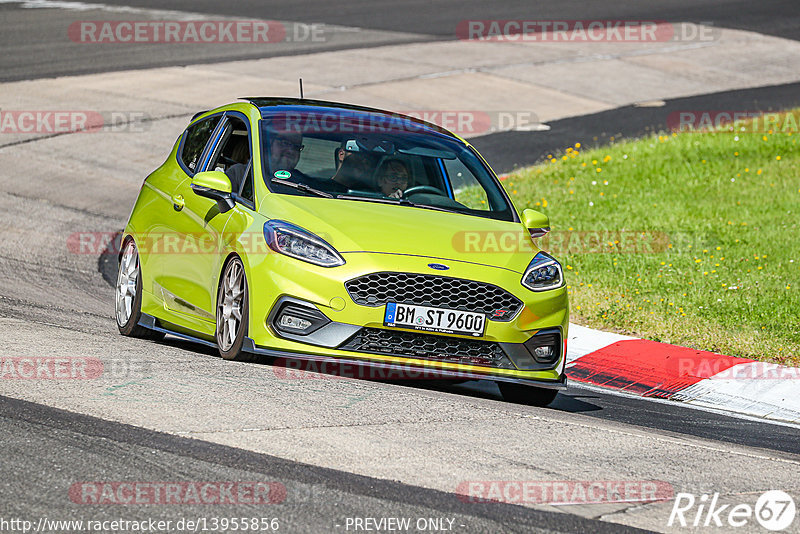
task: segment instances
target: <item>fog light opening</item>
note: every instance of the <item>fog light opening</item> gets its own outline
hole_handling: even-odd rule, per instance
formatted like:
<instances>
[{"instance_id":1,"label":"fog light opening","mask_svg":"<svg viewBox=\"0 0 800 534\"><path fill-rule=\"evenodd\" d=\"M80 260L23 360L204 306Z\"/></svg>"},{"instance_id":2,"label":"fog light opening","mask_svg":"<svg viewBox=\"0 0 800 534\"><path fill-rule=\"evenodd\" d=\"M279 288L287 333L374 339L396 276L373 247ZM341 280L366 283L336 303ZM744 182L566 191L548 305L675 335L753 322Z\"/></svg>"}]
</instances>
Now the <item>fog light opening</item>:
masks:
<instances>
[{"instance_id":1,"label":"fog light opening","mask_svg":"<svg viewBox=\"0 0 800 534\"><path fill-rule=\"evenodd\" d=\"M534 348L534 354L535 358L539 361L551 361L554 353L553 346L539 346Z\"/></svg>"},{"instance_id":2,"label":"fog light opening","mask_svg":"<svg viewBox=\"0 0 800 534\"><path fill-rule=\"evenodd\" d=\"M538 364L555 364L561 356L561 336L559 331L553 329L549 329L539 332L528 340L525 344L529 353Z\"/></svg>"},{"instance_id":3,"label":"fog light opening","mask_svg":"<svg viewBox=\"0 0 800 534\"><path fill-rule=\"evenodd\" d=\"M278 325L283 329L301 332L305 330L312 325L311 321L298 317L292 315L284 312L279 318Z\"/></svg>"},{"instance_id":4,"label":"fog light opening","mask_svg":"<svg viewBox=\"0 0 800 534\"><path fill-rule=\"evenodd\" d=\"M268 319L268 321L279 334L294 335L299 335L304 336L316 331L331 321L321 312L310 304L305 303L292 299L285 298L278 303Z\"/></svg>"}]
</instances>

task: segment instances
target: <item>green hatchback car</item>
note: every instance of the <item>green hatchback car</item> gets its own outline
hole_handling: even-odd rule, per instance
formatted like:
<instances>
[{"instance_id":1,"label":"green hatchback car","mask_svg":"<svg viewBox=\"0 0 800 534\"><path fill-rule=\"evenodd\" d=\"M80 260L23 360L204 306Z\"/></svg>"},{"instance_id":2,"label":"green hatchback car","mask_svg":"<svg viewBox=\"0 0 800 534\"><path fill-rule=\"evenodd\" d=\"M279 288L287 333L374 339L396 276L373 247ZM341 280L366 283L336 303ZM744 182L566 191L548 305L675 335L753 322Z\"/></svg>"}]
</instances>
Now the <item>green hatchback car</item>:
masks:
<instances>
[{"instance_id":1,"label":"green hatchback car","mask_svg":"<svg viewBox=\"0 0 800 534\"><path fill-rule=\"evenodd\" d=\"M532 210L517 211L491 168L469 143L438 126L387 111L306 99L251 98L197 114L175 143L166 161L145 179L122 237L116 295L116 319L122 335L157 338L167 333L216 347L224 359L247 360L255 355L429 373L449 380L494 380L507 400L547 406L566 385L565 366L569 302L559 261L539 249L534 240L550 230L547 216Z\"/></svg>"}]
</instances>

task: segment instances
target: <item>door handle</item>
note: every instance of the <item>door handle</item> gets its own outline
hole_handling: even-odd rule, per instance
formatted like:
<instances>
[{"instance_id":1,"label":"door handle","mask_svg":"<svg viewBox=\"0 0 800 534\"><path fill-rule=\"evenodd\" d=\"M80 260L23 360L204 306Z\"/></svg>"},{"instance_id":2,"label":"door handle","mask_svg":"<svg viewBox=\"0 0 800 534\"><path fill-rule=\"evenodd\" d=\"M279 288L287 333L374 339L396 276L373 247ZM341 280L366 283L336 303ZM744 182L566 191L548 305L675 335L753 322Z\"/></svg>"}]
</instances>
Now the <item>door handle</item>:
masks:
<instances>
[{"instance_id":1,"label":"door handle","mask_svg":"<svg viewBox=\"0 0 800 534\"><path fill-rule=\"evenodd\" d=\"M184 208L185 202L183 197L179 194L175 195L173 195L172 200L173 202L173 206L176 211L180 211Z\"/></svg>"}]
</instances>

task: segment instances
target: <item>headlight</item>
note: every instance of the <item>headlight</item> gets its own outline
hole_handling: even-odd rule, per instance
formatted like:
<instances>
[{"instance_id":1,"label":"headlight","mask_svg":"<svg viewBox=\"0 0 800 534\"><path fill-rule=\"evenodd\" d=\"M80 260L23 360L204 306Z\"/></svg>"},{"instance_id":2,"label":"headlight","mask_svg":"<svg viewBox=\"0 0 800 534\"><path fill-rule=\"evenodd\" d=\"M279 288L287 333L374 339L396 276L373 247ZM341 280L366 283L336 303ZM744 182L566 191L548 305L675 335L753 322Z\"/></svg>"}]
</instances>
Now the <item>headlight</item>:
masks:
<instances>
[{"instance_id":1,"label":"headlight","mask_svg":"<svg viewBox=\"0 0 800 534\"><path fill-rule=\"evenodd\" d=\"M319 237L299 227L284 221L276 220L270 220L264 224L264 233L267 244L273 250L282 254L323 267L333 267L344 265L345 261L337 251L329 244Z\"/></svg>"},{"instance_id":2,"label":"headlight","mask_svg":"<svg viewBox=\"0 0 800 534\"><path fill-rule=\"evenodd\" d=\"M544 253L541 252L536 255L527 268L521 280L521 284L532 291L542 291L554 289L561 287L564 283L562 268L558 261Z\"/></svg>"}]
</instances>

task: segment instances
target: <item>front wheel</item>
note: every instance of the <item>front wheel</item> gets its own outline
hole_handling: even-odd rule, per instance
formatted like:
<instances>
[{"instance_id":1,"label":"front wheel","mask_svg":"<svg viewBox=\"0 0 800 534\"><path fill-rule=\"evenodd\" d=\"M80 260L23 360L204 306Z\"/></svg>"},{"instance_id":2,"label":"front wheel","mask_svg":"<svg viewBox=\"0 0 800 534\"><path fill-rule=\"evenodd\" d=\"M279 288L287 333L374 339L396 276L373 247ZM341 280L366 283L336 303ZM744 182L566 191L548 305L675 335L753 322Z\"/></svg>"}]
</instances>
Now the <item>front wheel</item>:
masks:
<instances>
[{"instance_id":1,"label":"front wheel","mask_svg":"<svg viewBox=\"0 0 800 534\"><path fill-rule=\"evenodd\" d=\"M242 262L238 257L234 257L227 264L221 277L218 293L216 319L216 340L220 356L227 360L247 361L252 358L251 354L242 351L243 343L247 328L249 315L248 310L249 306L248 289L245 272Z\"/></svg>"},{"instance_id":2,"label":"front wheel","mask_svg":"<svg viewBox=\"0 0 800 534\"><path fill-rule=\"evenodd\" d=\"M137 324L141 317L142 285L140 264L138 250L133 239L129 239L125 243L120 261L117 282L115 288L115 314L118 327L120 333L127 336L157 340L164 337L164 333L150 330Z\"/></svg>"},{"instance_id":3,"label":"front wheel","mask_svg":"<svg viewBox=\"0 0 800 534\"><path fill-rule=\"evenodd\" d=\"M553 402L557 395L557 390L533 387L520 384L505 382L497 382L503 397L505 401L521 404L544 407Z\"/></svg>"}]
</instances>

